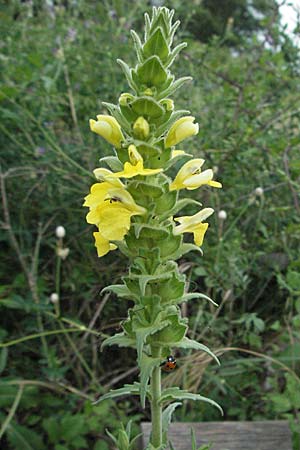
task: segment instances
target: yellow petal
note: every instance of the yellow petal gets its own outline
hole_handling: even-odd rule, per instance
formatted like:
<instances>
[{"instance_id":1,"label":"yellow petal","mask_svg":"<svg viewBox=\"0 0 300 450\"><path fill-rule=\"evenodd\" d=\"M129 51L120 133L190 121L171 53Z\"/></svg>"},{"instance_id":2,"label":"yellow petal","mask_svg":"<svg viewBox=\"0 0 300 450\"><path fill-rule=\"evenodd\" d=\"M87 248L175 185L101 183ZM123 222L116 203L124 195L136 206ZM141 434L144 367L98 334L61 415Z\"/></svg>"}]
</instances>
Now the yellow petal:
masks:
<instances>
[{"instance_id":1,"label":"yellow petal","mask_svg":"<svg viewBox=\"0 0 300 450\"><path fill-rule=\"evenodd\" d=\"M88 207L93 208L97 207L100 203L104 201L110 189L116 189L116 185L114 183L108 182L104 182L102 183L96 183L91 186L90 193L85 197L85 201L83 205Z\"/></svg>"},{"instance_id":2,"label":"yellow petal","mask_svg":"<svg viewBox=\"0 0 300 450\"><path fill-rule=\"evenodd\" d=\"M194 241L197 246L201 246L203 242L205 234L209 225L208 223L200 223L194 231Z\"/></svg>"},{"instance_id":3,"label":"yellow petal","mask_svg":"<svg viewBox=\"0 0 300 450\"><path fill-rule=\"evenodd\" d=\"M212 180L206 184L209 184L207 185L217 188L222 188L222 184L219 182Z\"/></svg>"},{"instance_id":4,"label":"yellow petal","mask_svg":"<svg viewBox=\"0 0 300 450\"><path fill-rule=\"evenodd\" d=\"M101 233L103 237L109 240L122 240L130 228L131 212L121 206L112 204L102 208L99 217L99 221L98 226Z\"/></svg>"},{"instance_id":5,"label":"yellow petal","mask_svg":"<svg viewBox=\"0 0 300 450\"><path fill-rule=\"evenodd\" d=\"M102 236L100 232L94 232L93 235L95 239L95 246L97 249L98 258L99 257L101 257L108 253L109 251L114 250L118 247L116 245L111 243L106 239Z\"/></svg>"}]
</instances>

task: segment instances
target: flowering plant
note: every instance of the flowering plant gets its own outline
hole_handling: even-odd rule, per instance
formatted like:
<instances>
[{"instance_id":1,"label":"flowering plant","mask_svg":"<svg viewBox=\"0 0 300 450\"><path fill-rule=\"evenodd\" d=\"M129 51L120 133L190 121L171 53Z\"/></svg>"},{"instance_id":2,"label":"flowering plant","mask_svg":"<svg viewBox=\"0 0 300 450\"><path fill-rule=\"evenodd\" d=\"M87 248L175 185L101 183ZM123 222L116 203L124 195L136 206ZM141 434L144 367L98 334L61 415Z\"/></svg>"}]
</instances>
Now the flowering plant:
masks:
<instances>
[{"instance_id":1,"label":"flowering plant","mask_svg":"<svg viewBox=\"0 0 300 450\"><path fill-rule=\"evenodd\" d=\"M100 159L101 167L93 170L97 180L86 197L84 206L88 207L87 222L98 227L94 233L95 243L99 258L118 249L129 259L129 271L120 284L108 286L102 291L110 291L125 299L131 300L133 305L128 312L128 317L122 324L123 331L105 340L101 346L116 345L136 348L139 371L139 382L109 392L102 396L99 401L125 395L139 395L143 409L148 399L151 406L152 432L147 449L164 449L168 442L167 433L172 413L182 400L188 399L204 401L221 409L213 400L175 387L161 389L161 365L173 370L176 363L172 355L173 348L194 349L207 353L218 362L216 356L206 346L187 337L187 319L181 317L180 304L198 298L214 302L202 293L185 293L185 276L180 273L176 261L189 251L199 251L208 227L206 220L214 213L212 208L200 209L195 215L177 216L181 210L190 205L201 207L200 203L190 198L180 198L180 191L197 189L203 185L220 188L221 184L213 179L213 172L210 168L203 171L204 159L191 159L191 155L175 148L178 143L198 133L198 125L188 111L174 109L174 101L169 97L191 77L184 77L176 80L169 70L175 58L187 44L183 42L172 49L173 38L180 21L172 22L174 12L164 7L154 8L151 19L146 13L144 43L133 30L132 34L138 62L134 68L119 60L132 93L122 93L117 104L103 103L111 115L98 115L96 120L90 120L90 129L114 146L114 155ZM123 450L131 448L130 428L120 430L116 445ZM181 160L185 161L173 181L168 174L171 167ZM192 233L194 244L184 242L184 233Z\"/></svg>"}]
</instances>

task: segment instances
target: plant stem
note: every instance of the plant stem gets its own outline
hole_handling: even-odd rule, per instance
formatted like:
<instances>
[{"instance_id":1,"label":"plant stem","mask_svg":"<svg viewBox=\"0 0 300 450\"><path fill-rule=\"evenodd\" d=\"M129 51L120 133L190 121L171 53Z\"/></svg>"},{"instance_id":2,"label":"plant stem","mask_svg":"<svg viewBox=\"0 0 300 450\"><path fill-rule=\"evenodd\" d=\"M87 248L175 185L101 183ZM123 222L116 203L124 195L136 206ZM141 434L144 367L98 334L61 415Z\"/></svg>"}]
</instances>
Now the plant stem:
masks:
<instances>
[{"instance_id":1,"label":"plant stem","mask_svg":"<svg viewBox=\"0 0 300 450\"><path fill-rule=\"evenodd\" d=\"M161 367L156 367L153 371L151 379L151 392L152 396L151 407L152 432L151 437L151 442L154 447L158 447L162 445L162 407L159 402L161 395ZM157 348L152 348L152 357L160 357L161 349L156 347Z\"/></svg>"}]
</instances>

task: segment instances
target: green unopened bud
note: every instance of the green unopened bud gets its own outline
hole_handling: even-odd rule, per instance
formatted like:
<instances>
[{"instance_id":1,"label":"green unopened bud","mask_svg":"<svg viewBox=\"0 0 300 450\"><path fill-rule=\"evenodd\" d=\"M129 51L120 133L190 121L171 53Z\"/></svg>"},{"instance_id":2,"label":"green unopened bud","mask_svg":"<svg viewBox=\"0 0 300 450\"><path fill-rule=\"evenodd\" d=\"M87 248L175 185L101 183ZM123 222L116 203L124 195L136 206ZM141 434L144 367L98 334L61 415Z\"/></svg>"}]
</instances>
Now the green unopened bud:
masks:
<instances>
[{"instance_id":1,"label":"green unopened bud","mask_svg":"<svg viewBox=\"0 0 300 450\"><path fill-rule=\"evenodd\" d=\"M143 161L143 159L137 150L137 149L133 144L128 147L128 151L130 162L133 165L138 165L136 164L140 161Z\"/></svg>"},{"instance_id":2,"label":"green unopened bud","mask_svg":"<svg viewBox=\"0 0 300 450\"><path fill-rule=\"evenodd\" d=\"M120 106L127 106L133 99L134 101L134 96L129 93L122 93L120 97L119 98L119 102Z\"/></svg>"},{"instance_id":3,"label":"green unopened bud","mask_svg":"<svg viewBox=\"0 0 300 450\"><path fill-rule=\"evenodd\" d=\"M128 450L130 445L128 436L127 435L125 430L119 430L118 437L118 449L121 450Z\"/></svg>"},{"instance_id":4,"label":"green unopened bud","mask_svg":"<svg viewBox=\"0 0 300 450\"><path fill-rule=\"evenodd\" d=\"M136 137L140 139L144 139L148 137L150 129L149 124L144 118L145 117L140 116L135 122L133 126L133 130Z\"/></svg>"},{"instance_id":5,"label":"green unopened bud","mask_svg":"<svg viewBox=\"0 0 300 450\"><path fill-rule=\"evenodd\" d=\"M147 88L144 92L144 95L149 96L153 96L153 92L151 88Z\"/></svg>"},{"instance_id":6,"label":"green unopened bud","mask_svg":"<svg viewBox=\"0 0 300 450\"><path fill-rule=\"evenodd\" d=\"M165 140L165 144L166 148L173 146L185 139L189 137L197 134L199 130L199 125L193 123L195 118L191 116L185 116L176 121L171 127L167 135Z\"/></svg>"},{"instance_id":7,"label":"green unopened bud","mask_svg":"<svg viewBox=\"0 0 300 450\"><path fill-rule=\"evenodd\" d=\"M121 143L124 139L121 129L120 125L114 117L106 115L97 115L97 121L90 119L90 129L101 136L117 148L120 148Z\"/></svg>"},{"instance_id":8,"label":"green unopened bud","mask_svg":"<svg viewBox=\"0 0 300 450\"><path fill-rule=\"evenodd\" d=\"M173 100L169 99L164 99L160 101L160 103L165 109L165 110L169 112L169 111L173 111L174 109L174 104Z\"/></svg>"}]
</instances>

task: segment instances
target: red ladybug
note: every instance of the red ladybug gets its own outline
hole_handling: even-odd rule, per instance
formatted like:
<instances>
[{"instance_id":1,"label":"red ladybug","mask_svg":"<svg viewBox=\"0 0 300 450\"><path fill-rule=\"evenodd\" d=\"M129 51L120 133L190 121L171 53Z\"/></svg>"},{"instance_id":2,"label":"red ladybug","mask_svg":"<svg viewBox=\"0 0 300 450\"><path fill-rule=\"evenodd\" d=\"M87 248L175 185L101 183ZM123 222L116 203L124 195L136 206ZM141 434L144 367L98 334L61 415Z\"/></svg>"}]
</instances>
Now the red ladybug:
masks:
<instances>
[{"instance_id":1,"label":"red ladybug","mask_svg":"<svg viewBox=\"0 0 300 450\"><path fill-rule=\"evenodd\" d=\"M166 372L170 372L174 370L176 366L176 359L171 355L170 354L167 358L167 360L163 362L161 366L162 366L162 370Z\"/></svg>"}]
</instances>

